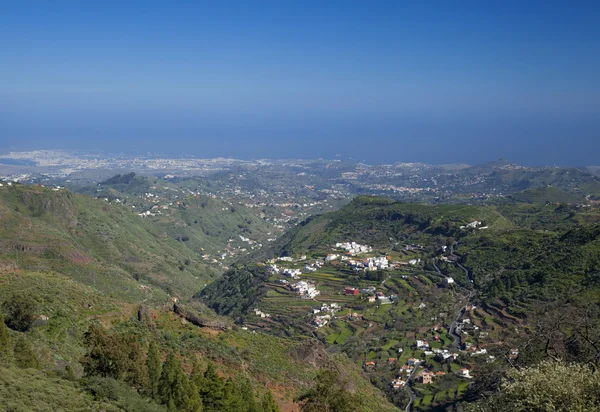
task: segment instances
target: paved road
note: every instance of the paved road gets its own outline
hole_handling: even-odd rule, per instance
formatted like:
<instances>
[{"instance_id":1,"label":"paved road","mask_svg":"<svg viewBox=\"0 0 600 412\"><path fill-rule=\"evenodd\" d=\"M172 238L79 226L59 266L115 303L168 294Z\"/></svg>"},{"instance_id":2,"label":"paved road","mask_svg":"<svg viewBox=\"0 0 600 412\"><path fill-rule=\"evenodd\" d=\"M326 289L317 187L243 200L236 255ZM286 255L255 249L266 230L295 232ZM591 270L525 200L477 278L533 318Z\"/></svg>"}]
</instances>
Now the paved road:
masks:
<instances>
[{"instance_id":1,"label":"paved road","mask_svg":"<svg viewBox=\"0 0 600 412\"><path fill-rule=\"evenodd\" d=\"M461 336L457 330L459 325L459 321L461 317L464 313L466 309L466 307L475 293L475 291L471 291L467 299L467 303L459 310L455 319L451 325L450 324L449 332L454 338L453 346L460 350L461 342Z\"/></svg>"},{"instance_id":2,"label":"paved road","mask_svg":"<svg viewBox=\"0 0 600 412\"><path fill-rule=\"evenodd\" d=\"M461 342L461 337L457 330L459 325L459 321L465 311L467 306L472 298L475 294L475 290L470 290L468 295L466 304L458 311L456 316L449 328L449 332L453 337L455 341L451 344L458 350L460 350ZM404 411L407 412L412 412L414 403L416 399L416 395L409 385L410 381L412 381L418 371L418 364L408 378L407 378L405 387L408 391L410 400ZM466 274L468 279L473 283L473 275L463 266L459 263L455 262L457 266L463 270ZM447 277L441 271L436 264L436 259L431 260L436 271L440 276ZM454 249L458 242L454 242L451 246L450 255L458 258L458 256L454 254Z\"/></svg>"},{"instance_id":3,"label":"paved road","mask_svg":"<svg viewBox=\"0 0 600 412\"><path fill-rule=\"evenodd\" d=\"M474 282L473 275L463 266L457 261L455 262L458 267L464 271L467 277L470 281L472 283ZM458 240L451 245L450 251L450 255L458 259L459 257L454 252L456 244L457 246L458 244Z\"/></svg>"},{"instance_id":4,"label":"paved road","mask_svg":"<svg viewBox=\"0 0 600 412\"><path fill-rule=\"evenodd\" d=\"M444 275L437 266L435 262L437 261L435 260L437 259L433 258L432 262L435 269L437 273L445 278L448 277Z\"/></svg>"},{"instance_id":5,"label":"paved road","mask_svg":"<svg viewBox=\"0 0 600 412\"><path fill-rule=\"evenodd\" d=\"M416 364L413 371L406 380L405 383L405 387L408 391L410 400L408 404L405 409L405 412L410 412L413 410L413 406L414 402L416 399L416 395L412 388L409 384L414 378L418 371L419 364Z\"/></svg>"}]
</instances>

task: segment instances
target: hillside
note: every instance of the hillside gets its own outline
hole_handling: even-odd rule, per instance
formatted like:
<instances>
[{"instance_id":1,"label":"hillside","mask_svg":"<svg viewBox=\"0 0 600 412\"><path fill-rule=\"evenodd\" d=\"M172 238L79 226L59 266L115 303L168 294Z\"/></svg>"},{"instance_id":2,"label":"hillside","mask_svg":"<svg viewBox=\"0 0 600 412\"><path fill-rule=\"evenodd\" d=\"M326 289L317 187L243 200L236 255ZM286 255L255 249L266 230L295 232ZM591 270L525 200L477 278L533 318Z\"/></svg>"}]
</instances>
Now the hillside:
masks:
<instances>
[{"instance_id":1,"label":"hillside","mask_svg":"<svg viewBox=\"0 0 600 412\"><path fill-rule=\"evenodd\" d=\"M470 377L461 376L462 370L470 370L477 378L484 365L506 359L515 347L529 350L526 342L536 336L537 318L543 315L545 305L556 304L561 300L584 295L600 296L600 244L598 240L600 211L589 205L554 203L544 196L565 197L552 188L526 198L526 204L513 198L486 206L405 204L384 198L359 197L340 210L308 219L275 242L272 247L252 256L252 261L239 264L196 296L199 301L247 326L282 336L312 336L348 355L397 406L404 407L409 402L408 395L415 396L413 406L419 410L452 407L465 399ZM420 367L407 376L414 358L420 361ZM424 382L422 374L434 376L434 383ZM409 391L399 391L395 385L410 385Z\"/></svg>"},{"instance_id":2,"label":"hillside","mask_svg":"<svg viewBox=\"0 0 600 412\"><path fill-rule=\"evenodd\" d=\"M368 381L363 372L345 357L328 351L315 339L277 337L238 328L203 305L189 300L192 294L218 275L182 242L174 239L157 223L142 217L122 204L71 193L67 190L3 183L0 187L0 226L1 230L0 275L0 314L5 314L7 325L26 322L26 328L3 331L4 322L0 322L0 366L3 378L0 397L15 401L4 406L19 410L65 410L93 408L101 410L130 411L165 410L163 398L153 396L148 388L146 358L150 356L150 345L158 345L162 367L167 368L169 354L173 353L183 369L179 375L181 385L203 391L203 385L215 385L227 402L233 402L241 391L249 402L215 410L248 411L253 403L272 393L283 410L295 410L294 398L310 388L321 369L337 370L344 378L346 390L362 399L373 400L364 410L383 411L394 409ZM211 382L200 379L193 381L194 370L208 371L215 363L219 373ZM209 410L212 401L204 394L205 410ZM178 406L176 410L196 410L191 406ZM117 369L101 369L104 364L116 365Z\"/></svg>"},{"instance_id":3,"label":"hillside","mask_svg":"<svg viewBox=\"0 0 600 412\"><path fill-rule=\"evenodd\" d=\"M483 183L476 183L471 186L469 190L488 190L492 188L501 193L507 194L519 191L534 189L551 186L561 190L562 191L581 196L590 195L596 196L600 195L600 183L596 177L579 169L573 168L545 168L538 170L531 170L524 168L508 168L504 167L499 169L495 168L490 168ZM469 173L473 170L467 169L462 173ZM472 171L481 172L481 169L477 168Z\"/></svg>"},{"instance_id":4,"label":"hillside","mask_svg":"<svg viewBox=\"0 0 600 412\"><path fill-rule=\"evenodd\" d=\"M132 173L114 176L94 186L74 187L77 192L103 199L110 203L118 203L130 208L162 229L172 238L181 242L194 253L202 255L202 261L221 267L239 258L247 252L257 249L269 238L273 238L282 231L260 216L260 212L248 208L241 204L219 198L214 195L207 195L186 187L186 184L153 177L138 176Z\"/></svg>"},{"instance_id":5,"label":"hillside","mask_svg":"<svg viewBox=\"0 0 600 412\"><path fill-rule=\"evenodd\" d=\"M476 220L482 221L486 225L496 229L510 228L512 224L493 207L485 207L465 205L433 205L395 202L387 198L369 197L357 197L349 205L338 211L310 218L289 232L277 242L274 249L275 255L291 255L313 251L328 251L332 243L349 239L376 246L394 247L398 242L411 242L438 236L453 236L458 234L459 227Z\"/></svg>"},{"instance_id":6,"label":"hillside","mask_svg":"<svg viewBox=\"0 0 600 412\"><path fill-rule=\"evenodd\" d=\"M334 245L339 242L353 241L360 244L365 244L389 254L406 251L405 244L420 244L424 253L433 257L437 256L441 247L449 242L457 242L458 259L473 275L474 282L484 291L499 286L497 274L507 276L517 269L516 262L528 268L530 274L521 276L521 282L525 281L531 294L541 296L540 286L547 288L547 293L556 293L556 285L551 286L553 280L564 282L564 272L569 272L573 283L583 280L576 275L594 270L597 247L593 237L580 244L567 241L576 234L593 232L600 222L600 214L597 208L575 204L551 203L549 198L572 199L557 189L539 189L487 206L409 204L376 197L358 197L341 210L309 218L276 241L272 246L250 257L256 260L266 260L281 256L297 258L302 254L310 258L335 253ZM243 292L260 290L258 279L269 278L268 270L259 265L247 265L245 274L237 277L244 280ZM203 295L209 297L220 288L225 292L234 295L238 289L226 287L228 280L233 281L241 272L238 267L203 291ZM472 228L468 228L469 222L479 222ZM533 273L543 273L543 279Z\"/></svg>"},{"instance_id":7,"label":"hillside","mask_svg":"<svg viewBox=\"0 0 600 412\"><path fill-rule=\"evenodd\" d=\"M572 193L566 192L555 187L549 186L550 187L545 187L527 190L509 195L508 198L514 200L515 202L532 203L544 203L548 202L553 203L586 203L583 195L578 196Z\"/></svg>"}]
</instances>

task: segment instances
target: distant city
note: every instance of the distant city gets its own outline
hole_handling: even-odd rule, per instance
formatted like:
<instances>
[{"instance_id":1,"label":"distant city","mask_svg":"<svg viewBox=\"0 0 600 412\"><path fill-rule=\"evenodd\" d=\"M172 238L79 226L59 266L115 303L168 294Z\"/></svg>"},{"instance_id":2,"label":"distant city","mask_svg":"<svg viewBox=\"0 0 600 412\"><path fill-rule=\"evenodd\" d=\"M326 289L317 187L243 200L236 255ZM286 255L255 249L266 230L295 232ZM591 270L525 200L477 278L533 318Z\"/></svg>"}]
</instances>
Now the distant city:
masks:
<instances>
[{"instance_id":1,"label":"distant city","mask_svg":"<svg viewBox=\"0 0 600 412\"><path fill-rule=\"evenodd\" d=\"M475 166L464 164L432 165L420 163L368 164L337 159L271 159L245 160L226 158L199 159L187 156L170 157L153 154L135 155L56 150L37 150L0 154L0 180L16 182L49 185L61 185L74 190L83 186L95 185L120 173L134 173L141 176L155 177L173 181L194 180L189 184L210 195L253 202L258 198L267 203L302 204L320 203L329 198L345 202L358 195L385 195L401 201L466 203L477 203L531 189L551 187L576 194L582 199L596 200L598 167L575 168L531 167L519 165L504 159Z\"/></svg>"}]
</instances>

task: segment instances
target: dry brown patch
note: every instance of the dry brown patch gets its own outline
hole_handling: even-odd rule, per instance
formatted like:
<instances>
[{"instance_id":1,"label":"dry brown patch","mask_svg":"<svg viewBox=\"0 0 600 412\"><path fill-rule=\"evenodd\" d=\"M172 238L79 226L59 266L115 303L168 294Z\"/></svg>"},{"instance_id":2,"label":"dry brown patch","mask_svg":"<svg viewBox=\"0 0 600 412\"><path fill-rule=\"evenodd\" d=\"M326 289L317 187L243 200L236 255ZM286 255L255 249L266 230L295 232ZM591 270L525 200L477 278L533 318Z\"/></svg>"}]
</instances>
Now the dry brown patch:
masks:
<instances>
[{"instance_id":1,"label":"dry brown patch","mask_svg":"<svg viewBox=\"0 0 600 412\"><path fill-rule=\"evenodd\" d=\"M72 262L76 264L88 264L91 262L91 258L82 252L77 250L73 250L69 253L69 257Z\"/></svg>"},{"instance_id":2,"label":"dry brown patch","mask_svg":"<svg viewBox=\"0 0 600 412\"><path fill-rule=\"evenodd\" d=\"M292 387L288 387L280 385L268 385L268 389L272 392L274 397L282 412L300 412L300 406L288 398L289 394L292 393L293 397L296 395L296 388Z\"/></svg>"},{"instance_id":3,"label":"dry brown patch","mask_svg":"<svg viewBox=\"0 0 600 412\"><path fill-rule=\"evenodd\" d=\"M202 327L204 328L199 328L199 334L203 334L213 336L217 336L224 332L223 331L219 329L214 329L206 327Z\"/></svg>"},{"instance_id":4,"label":"dry brown patch","mask_svg":"<svg viewBox=\"0 0 600 412\"><path fill-rule=\"evenodd\" d=\"M3 274L13 273L18 272L23 272L18 269L18 268L15 262L0 262L0 275Z\"/></svg>"}]
</instances>

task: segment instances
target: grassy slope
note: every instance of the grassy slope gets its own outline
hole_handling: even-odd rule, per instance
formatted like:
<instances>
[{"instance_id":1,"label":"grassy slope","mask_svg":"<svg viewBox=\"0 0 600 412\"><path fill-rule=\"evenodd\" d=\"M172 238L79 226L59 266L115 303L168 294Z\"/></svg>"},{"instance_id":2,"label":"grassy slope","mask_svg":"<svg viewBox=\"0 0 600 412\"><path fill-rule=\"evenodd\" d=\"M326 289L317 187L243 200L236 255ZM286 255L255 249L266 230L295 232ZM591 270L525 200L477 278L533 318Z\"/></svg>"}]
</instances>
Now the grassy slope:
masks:
<instances>
[{"instance_id":1,"label":"grassy slope","mask_svg":"<svg viewBox=\"0 0 600 412\"><path fill-rule=\"evenodd\" d=\"M342 370L355 389L366 399L375 400L369 406L373 412L395 409L367 381L360 369L347 360L326 353L319 364L292 354L304 342L242 331L217 332L196 327L171 311L166 303L169 291L185 297L198 290L208 277L202 265L194 261L195 257L183 244L172 239L151 221L143 219L124 207L64 191L52 191L43 187L18 186L0 188L0 233L2 250L0 254L0 302L12 294L27 293L37 303L37 314L47 316L48 321L39 321L33 329L25 334L41 359L44 373L11 369L6 372L9 382L1 389L8 397L23 388L32 392L16 397L26 410L37 402L40 410L72 410L97 407L102 410L135 410L143 400L127 395L120 396L118 401L96 401L78 388L77 384L53 378L54 373L62 374L68 364L80 375L82 370L78 362L84 352L82 337L90 324L98 322L116 332L136 334L144 346L150 338L159 341L164 350L170 348L178 350L189 365L192 358L197 357L205 364L209 359L218 362L221 371L228 376L246 376L254 382L259 393L268 385L280 400L290 403L298 391L310 386L320 366L333 365ZM156 326L152 330L137 320L136 313L141 301L150 306ZM176 266L186 258L192 261L182 272ZM70 398L72 403L67 406L61 399L61 394ZM135 406L118 405L125 400ZM139 274L141 281L134 280L132 274ZM140 285L152 286L141 289Z\"/></svg>"},{"instance_id":2,"label":"grassy slope","mask_svg":"<svg viewBox=\"0 0 600 412\"><path fill-rule=\"evenodd\" d=\"M27 270L45 271L50 270L65 274L84 284L90 285L97 290L125 301L140 301L145 299L164 300L166 291L186 298L217 274L198 261L198 256L151 223L146 221L124 207L64 191L55 192L45 188L25 186L0 187L0 229L1 245L0 260L6 268L15 267ZM139 289L142 284L151 285L150 292Z\"/></svg>"},{"instance_id":3,"label":"grassy slope","mask_svg":"<svg viewBox=\"0 0 600 412\"><path fill-rule=\"evenodd\" d=\"M107 391L102 395L94 396L82 388L78 382L51 376L41 371L30 369L26 370L0 366L0 407L7 411L26 412L81 411L96 410L110 412L126 411L131 412L154 412L167 411L164 407L150 402L138 394L135 390L119 385L117 381L104 380Z\"/></svg>"},{"instance_id":4,"label":"grassy slope","mask_svg":"<svg viewBox=\"0 0 600 412\"><path fill-rule=\"evenodd\" d=\"M205 196L194 195L184 184L176 184L165 179L135 176L127 183L111 183L111 179L97 186L77 188L78 191L95 197L125 200L128 207L134 206L137 212L151 211L158 216L147 217L164 230L171 238L188 238L184 244L193 251L213 254L223 250L229 243L230 238L239 243L239 235L256 240L264 239L274 228L262 219L253 211L240 204L233 205L223 200ZM155 196L146 196L150 192ZM162 206L169 206L164 210ZM152 209L155 205L159 208Z\"/></svg>"}]
</instances>

